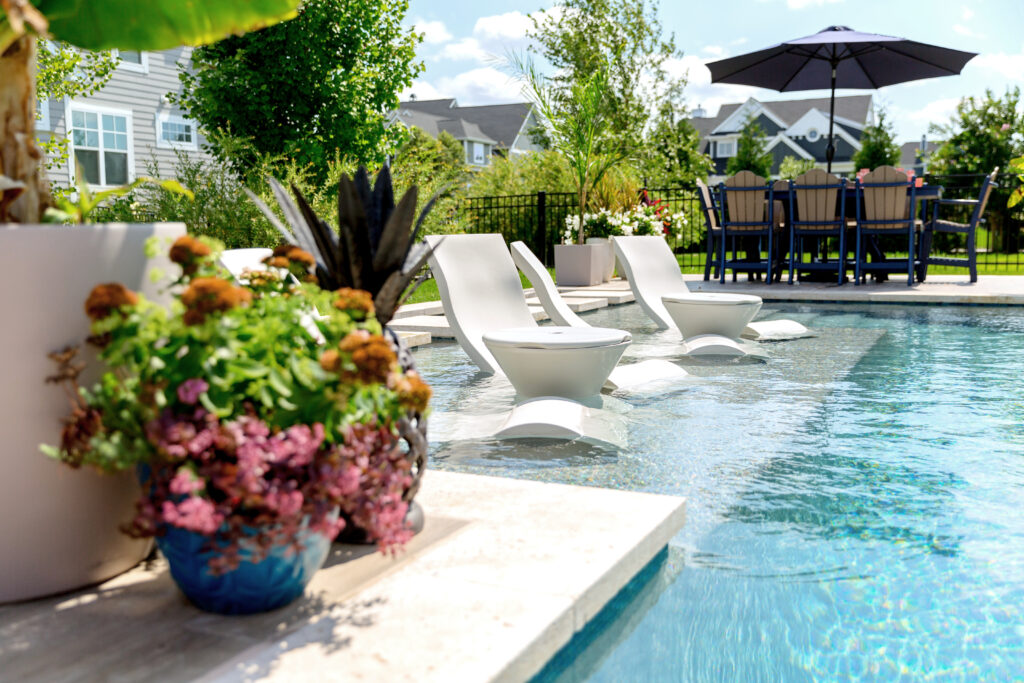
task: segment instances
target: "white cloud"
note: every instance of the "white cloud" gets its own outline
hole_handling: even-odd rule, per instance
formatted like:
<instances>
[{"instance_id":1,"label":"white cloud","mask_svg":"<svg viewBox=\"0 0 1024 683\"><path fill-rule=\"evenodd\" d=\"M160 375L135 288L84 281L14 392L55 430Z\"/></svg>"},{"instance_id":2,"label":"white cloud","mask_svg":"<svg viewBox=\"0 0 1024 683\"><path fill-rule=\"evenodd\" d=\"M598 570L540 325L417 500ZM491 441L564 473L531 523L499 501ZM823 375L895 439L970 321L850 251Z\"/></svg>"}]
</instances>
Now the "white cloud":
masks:
<instances>
[{"instance_id":1,"label":"white cloud","mask_svg":"<svg viewBox=\"0 0 1024 683\"><path fill-rule=\"evenodd\" d=\"M482 40L498 41L504 43L520 41L526 38L527 32L532 30L534 25L531 17L518 11L513 11L501 14L482 17L477 20L474 26L473 35ZM549 17L557 22L563 10L559 6L550 9L534 12L533 15L542 25Z\"/></svg>"},{"instance_id":2,"label":"white cloud","mask_svg":"<svg viewBox=\"0 0 1024 683\"><path fill-rule=\"evenodd\" d=\"M984 38L984 36L961 24L954 24L951 29L956 33L963 36L973 38Z\"/></svg>"},{"instance_id":3,"label":"white cloud","mask_svg":"<svg viewBox=\"0 0 1024 683\"><path fill-rule=\"evenodd\" d=\"M964 6L962 9L962 18L964 21L968 21L972 19L974 15L974 11L970 7Z\"/></svg>"},{"instance_id":4,"label":"white cloud","mask_svg":"<svg viewBox=\"0 0 1024 683\"><path fill-rule=\"evenodd\" d=\"M922 107L917 107L913 109L893 108L893 120L904 124L900 127L918 129L922 132L927 131L928 125L932 123L942 123L947 122L955 111L960 100L957 96L953 98L942 98L929 102Z\"/></svg>"},{"instance_id":5,"label":"white cloud","mask_svg":"<svg viewBox=\"0 0 1024 683\"><path fill-rule=\"evenodd\" d=\"M819 7L828 4L832 4L845 1L843 0L786 0L787 7L791 9L804 9L808 7Z\"/></svg>"},{"instance_id":6,"label":"white cloud","mask_svg":"<svg viewBox=\"0 0 1024 683\"><path fill-rule=\"evenodd\" d=\"M686 75L687 81L685 92L687 104L692 108L701 107L710 115L714 115L722 104L744 102L750 97L764 99L775 94L763 89L731 84L712 84L710 71L705 64L709 60L690 55L678 59L666 60L665 67L670 76L676 77Z\"/></svg>"},{"instance_id":7,"label":"white cloud","mask_svg":"<svg viewBox=\"0 0 1024 683\"><path fill-rule=\"evenodd\" d=\"M964 68L973 71L980 69L994 72L1007 81L1024 81L1024 48L1022 51L1016 54L994 53L985 53L977 56Z\"/></svg>"},{"instance_id":8,"label":"white cloud","mask_svg":"<svg viewBox=\"0 0 1024 683\"><path fill-rule=\"evenodd\" d=\"M445 25L442 21L429 21L421 19L417 19L414 26L414 30L423 34L423 42L427 44L437 44L444 43L452 39L452 35L447 29Z\"/></svg>"},{"instance_id":9,"label":"white cloud","mask_svg":"<svg viewBox=\"0 0 1024 683\"><path fill-rule=\"evenodd\" d=\"M446 44L438 54L435 59L442 60L465 61L474 61L481 64L491 58L491 54L482 48L478 40L474 38L465 38L460 40Z\"/></svg>"},{"instance_id":10,"label":"white cloud","mask_svg":"<svg viewBox=\"0 0 1024 683\"><path fill-rule=\"evenodd\" d=\"M412 96L419 100L431 100L444 98L446 95L438 90L431 84L425 81L414 81L412 85L404 89L400 95L400 100L408 100Z\"/></svg>"},{"instance_id":11,"label":"white cloud","mask_svg":"<svg viewBox=\"0 0 1024 683\"><path fill-rule=\"evenodd\" d=\"M729 45L736 46L742 45L748 42L748 40L746 37L741 37L731 41Z\"/></svg>"},{"instance_id":12,"label":"white cloud","mask_svg":"<svg viewBox=\"0 0 1024 683\"><path fill-rule=\"evenodd\" d=\"M466 106L519 101L524 100L520 84L505 73L493 67L482 67L469 70L450 77L442 77L432 82L418 81L401 93L404 100L412 92L420 100L456 97L460 105Z\"/></svg>"},{"instance_id":13,"label":"white cloud","mask_svg":"<svg viewBox=\"0 0 1024 683\"><path fill-rule=\"evenodd\" d=\"M703 52L713 57L718 58L722 57L726 53L723 47L715 45L709 45L702 48Z\"/></svg>"}]
</instances>

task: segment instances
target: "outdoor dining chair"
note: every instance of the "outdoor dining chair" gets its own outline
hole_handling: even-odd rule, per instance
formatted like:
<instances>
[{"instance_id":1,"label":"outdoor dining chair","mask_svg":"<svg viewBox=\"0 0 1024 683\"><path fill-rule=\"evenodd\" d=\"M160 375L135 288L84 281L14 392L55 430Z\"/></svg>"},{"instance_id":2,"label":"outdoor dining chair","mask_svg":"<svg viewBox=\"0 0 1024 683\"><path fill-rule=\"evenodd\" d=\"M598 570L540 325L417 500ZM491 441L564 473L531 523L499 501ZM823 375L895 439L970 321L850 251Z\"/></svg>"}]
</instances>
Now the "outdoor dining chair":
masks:
<instances>
[{"instance_id":1,"label":"outdoor dining chair","mask_svg":"<svg viewBox=\"0 0 1024 683\"><path fill-rule=\"evenodd\" d=\"M817 168L805 172L789 183L789 250L788 283L793 284L795 272L812 271L836 271L838 285L843 283L847 266L846 261L845 180L841 180L834 175ZM838 236L839 258L835 261L815 260L819 240ZM804 238L815 238L810 261L805 261Z\"/></svg>"},{"instance_id":2,"label":"outdoor dining chair","mask_svg":"<svg viewBox=\"0 0 1024 683\"><path fill-rule=\"evenodd\" d=\"M706 244L707 248L703 280L710 281L712 265L715 265L715 278L719 277L719 271L717 266L715 254L717 254L715 247L716 241L721 239L721 227L719 223L717 209L713 201L711 192L707 185L698 178L696 183L701 212L704 218L706 230Z\"/></svg>"},{"instance_id":3,"label":"outdoor dining chair","mask_svg":"<svg viewBox=\"0 0 1024 683\"><path fill-rule=\"evenodd\" d=\"M908 287L913 285L915 272L916 200L914 185L908 181L908 176L891 166L880 166L857 181L856 192L855 283L859 285L866 281L867 273L896 273L906 271ZM871 237L886 237L906 240L906 257L884 258L873 261L867 261L866 239Z\"/></svg>"},{"instance_id":4,"label":"outdoor dining chair","mask_svg":"<svg viewBox=\"0 0 1024 683\"><path fill-rule=\"evenodd\" d=\"M977 199L941 199L934 202L931 218L926 225L921 237L921 266L918 272L919 280L925 281L928 265L937 265L969 268L971 283L977 282L976 248L977 228L984 212L998 173L998 167L984 180ZM930 253L935 233L966 234L966 258L932 257ZM939 218L939 211L942 206L951 207L973 207L968 223L961 223Z\"/></svg>"},{"instance_id":5,"label":"outdoor dining chair","mask_svg":"<svg viewBox=\"0 0 1024 683\"><path fill-rule=\"evenodd\" d=\"M719 203L722 219L722 237L718 263L720 283L725 284L725 269L732 269L734 282L738 272L764 272L768 283L772 283L776 272L778 223L774 216L773 187L767 184L765 179L749 171L742 171L719 184ZM746 259L738 259L735 240L732 244L732 259L728 258L729 237L745 239ZM767 253L764 259L760 258L762 252Z\"/></svg>"}]
</instances>

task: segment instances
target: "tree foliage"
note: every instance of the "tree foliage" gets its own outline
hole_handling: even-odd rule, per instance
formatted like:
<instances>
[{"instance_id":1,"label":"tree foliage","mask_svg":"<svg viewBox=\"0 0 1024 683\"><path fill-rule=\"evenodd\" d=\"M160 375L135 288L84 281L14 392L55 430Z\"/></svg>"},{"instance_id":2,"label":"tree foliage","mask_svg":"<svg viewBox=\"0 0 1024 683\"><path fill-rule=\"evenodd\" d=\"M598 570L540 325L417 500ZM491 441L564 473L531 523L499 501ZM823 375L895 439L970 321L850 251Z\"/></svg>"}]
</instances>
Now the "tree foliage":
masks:
<instances>
[{"instance_id":1,"label":"tree foliage","mask_svg":"<svg viewBox=\"0 0 1024 683\"><path fill-rule=\"evenodd\" d=\"M440 193L432 211L427 215L422 228L422 234L445 234L459 231L461 224L458 209L461 189L467 175L463 146L451 134L442 131L436 139L418 128L414 127L409 130L409 138L396 154L392 167L392 172L396 194L404 193L412 185L418 186L418 213L435 194Z\"/></svg>"},{"instance_id":2,"label":"tree foliage","mask_svg":"<svg viewBox=\"0 0 1024 683\"><path fill-rule=\"evenodd\" d=\"M801 159L794 156L785 156L780 164L779 171L779 179L794 179L815 167L815 161L808 159Z\"/></svg>"},{"instance_id":3,"label":"tree foliage","mask_svg":"<svg viewBox=\"0 0 1024 683\"><path fill-rule=\"evenodd\" d=\"M539 46L535 49L557 70L551 84L563 98L570 98L574 86L587 81L597 70L605 69L607 86L601 102L602 114L609 120L610 136L618 147L634 150L642 144L644 134L659 102L678 102L685 80L671 77L665 69L666 61L681 54L676 48L673 35L663 38L656 3L646 0L560 0L557 5L542 16L533 15L534 27L530 34Z\"/></svg>"},{"instance_id":4,"label":"tree foliage","mask_svg":"<svg viewBox=\"0 0 1024 683\"><path fill-rule=\"evenodd\" d=\"M322 183L327 177L329 164L342 158L376 167L403 143L406 130L403 126L389 126L388 113L399 105L398 93L412 82L423 66L415 61L415 48L420 35L401 26L408 0L308 0L296 18L253 33L226 39L193 52L193 72L181 74L184 91L178 104L207 131L222 131L210 148L215 155L241 169L254 163L258 155L283 155L309 167L314 178ZM254 154L233 157L229 148L216 142L226 136L246 139Z\"/></svg>"},{"instance_id":5,"label":"tree foliage","mask_svg":"<svg viewBox=\"0 0 1024 683\"><path fill-rule=\"evenodd\" d=\"M932 125L930 132L946 141L933 155L928 168L931 172L939 174L988 174L996 167L1006 168L1012 158L1024 155L1024 112L1022 108L1020 88L1007 89L1003 97L997 99L989 89L983 98L967 97L962 99L948 124Z\"/></svg>"},{"instance_id":6,"label":"tree foliage","mask_svg":"<svg viewBox=\"0 0 1024 683\"><path fill-rule=\"evenodd\" d=\"M754 119L750 117L741 130L737 145L736 155L728 160L726 171L729 176L744 170L750 171L761 177L768 178L771 173L773 159L772 155L767 149L767 138L763 129Z\"/></svg>"},{"instance_id":7,"label":"tree foliage","mask_svg":"<svg viewBox=\"0 0 1024 683\"><path fill-rule=\"evenodd\" d=\"M874 169L884 165L897 166L900 161L900 148L895 139L895 132L891 123L886 118L885 110L879 110L877 124L865 127L860 142L862 147L854 153L852 158L854 169Z\"/></svg>"},{"instance_id":8,"label":"tree foliage","mask_svg":"<svg viewBox=\"0 0 1024 683\"><path fill-rule=\"evenodd\" d=\"M665 101L660 108L658 117L654 121L638 164L640 171L650 187L666 187L677 184L691 186L697 178L703 180L715 168L712 159L700 151L700 134L671 101Z\"/></svg>"}]
</instances>

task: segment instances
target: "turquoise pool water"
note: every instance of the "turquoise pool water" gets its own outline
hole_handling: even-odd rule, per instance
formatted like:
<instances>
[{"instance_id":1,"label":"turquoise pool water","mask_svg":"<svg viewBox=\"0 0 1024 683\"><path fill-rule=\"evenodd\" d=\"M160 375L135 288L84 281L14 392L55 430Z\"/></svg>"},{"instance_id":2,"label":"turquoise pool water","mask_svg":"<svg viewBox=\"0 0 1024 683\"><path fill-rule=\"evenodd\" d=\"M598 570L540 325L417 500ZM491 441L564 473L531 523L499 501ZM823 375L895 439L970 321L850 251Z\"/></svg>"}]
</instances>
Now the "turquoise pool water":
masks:
<instances>
[{"instance_id":1,"label":"turquoise pool water","mask_svg":"<svg viewBox=\"0 0 1024 683\"><path fill-rule=\"evenodd\" d=\"M769 362L686 363L685 368L700 380L664 393L607 398L604 406L626 418L630 447L620 451L575 443L443 441L450 425L511 403L511 395L500 383L480 377L455 344L434 345L417 352L417 361L437 392L432 467L496 475L676 494L688 498L688 523L663 554L537 677L546 681L786 681L847 680L1024 681L1024 311L998 308L772 305L776 316L801 320L820 333L817 338L774 344ZM635 305L589 313L588 323L634 330L633 356L663 355L671 348L671 337L655 331Z\"/></svg>"}]
</instances>

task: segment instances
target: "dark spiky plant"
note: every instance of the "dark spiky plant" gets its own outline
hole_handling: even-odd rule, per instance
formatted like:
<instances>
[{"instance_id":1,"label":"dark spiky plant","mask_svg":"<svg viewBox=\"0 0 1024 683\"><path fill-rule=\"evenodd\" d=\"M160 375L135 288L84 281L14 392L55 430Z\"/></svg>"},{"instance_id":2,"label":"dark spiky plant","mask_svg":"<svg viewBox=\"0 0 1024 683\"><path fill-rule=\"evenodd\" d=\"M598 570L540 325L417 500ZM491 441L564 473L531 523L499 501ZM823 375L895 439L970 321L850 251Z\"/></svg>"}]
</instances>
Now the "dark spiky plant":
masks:
<instances>
[{"instance_id":1,"label":"dark spiky plant","mask_svg":"<svg viewBox=\"0 0 1024 683\"><path fill-rule=\"evenodd\" d=\"M373 296L376 316L395 348L403 370L415 369L415 363L408 349L386 325L392 319L397 308L426 277L422 272L432 250L425 242L417 242L419 230L437 198L436 194L417 215L418 188L414 185L395 203L390 171L385 167L379 172L372 186L365 167L360 167L353 178L343 175L338 186L338 231L316 215L302 193L293 185L294 202L280 182L270 177L268 182L290 230L277 217L257 196L247 193L261 211L287 241L309 252L316 260L316 274L321 289L333 290L345 287L365 290ZM398 429L408 448L407 456L412 464L413 482L403 498L411 504L427 462L426 418L418 413L412 412L398 423Z\"/></svg>"}]
</instances>

